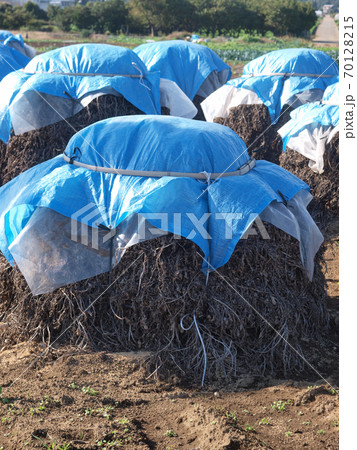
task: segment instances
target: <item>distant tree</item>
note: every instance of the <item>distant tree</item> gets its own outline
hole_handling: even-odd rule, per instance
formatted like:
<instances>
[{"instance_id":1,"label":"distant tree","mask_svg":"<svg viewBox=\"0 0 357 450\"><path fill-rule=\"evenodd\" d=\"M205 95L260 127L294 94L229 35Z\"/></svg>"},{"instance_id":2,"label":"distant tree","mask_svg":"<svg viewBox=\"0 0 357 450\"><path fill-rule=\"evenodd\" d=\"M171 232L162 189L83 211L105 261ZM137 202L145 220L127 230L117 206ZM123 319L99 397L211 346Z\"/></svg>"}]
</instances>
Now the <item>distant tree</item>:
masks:
<instances>
[{"instance_id":1,"label":"distant tree","mask_svg":"<svg viewBox=\"0 0 357 450\"><path fill-rule=\"evenodd\" d=\"M95 19L92 14L92 8L87 4L83 6L77 3L71 10L71 17L70 19L72 27L74 27L78 30L89 29L94 25Z\"/></svg>"},{"instance_id":2,"label":"distant tree","mask_svg":"<svg viewBox=\"0 0 357 450\"><path fill-rule=\"evenodd\" d=\"M11 17L11 16L13 9L12 5L7 3L1 3L0 6L0 27L1 29L5 29L10 28L8 24L8 18Z\"/></svg>"},{"instance_id":3,"label":"distant tree","mask_svg":"<svg viewBox=\"0 0 357 450\"><path fill-rule=\"evenodd\" d=\"M136 20L146 25L150 30L151 35L153 36L160 30L165 26L165 21L166 7L167 5L165 0L129 0L129 5L131 13Z\"/></svg>"},{"instance_id":4,"label":"distant tree","mask_svg":"<svg viewBox=\"0 0 357 450\"><path fill-rule=\"evenodd\" d=\"M185 30L189 31L193 31L193 19L195 12L195 8L193 4L188 0L166 0L165 15L164 24L165 22L165 29L164 31L168 32Z\"/></svg>"},{"instance_id":5,"label":"distant tree","mask_svg":"<svg viewBox=\"0 0 357 450\"><path fill-rule=\"evenodd\" d=\"M48 7L47 11L47 15L49 19L49 20L53 21L57 15L61 13L61 9L59 6L55 6L50 4Z\"/></svg>"},{"instance_id":6,"label":"distant tree","mask_svg":"<svg viewBox=\"0 0 357 450\"><path fill-rule=\"evenodd\" d=\"M276 34L281 35L289 33L296 35L299 35L313 26L317 19L312 4L310 3L300 2L296 0L265 0L261 7L261 11L264 17L264 24L265 28L272 31Z\"/></svg>"},{"instance_id":7,"label":"distant tree","mask_svg":"<svg viewBox=\"0 0 357 450\"><path fill-rule=\"evenodd\" d=\"M1 15L6 13L7 11L11 11L13 8L11 4L9 3L0 3L0 13Z\"/></svg>"},{"instance_id":8,"label":"distant tree","mask_svg":"<svg viewBox=\"0 0 357 450\"><path fill-rule=\"evenodd\" d=\"M193 23L193 29L200 32L208 34L212 31L212 22L213 4L214 0L190 0L190 3L194 6Z\"/></svg>"},{"instance_id":9,"label":"distant tree","mask_svg":"<svg viewBox=\"0 0 357 450\"><path fill-rule=\"evenodd\" d=\"M128 23L128 10L124 1L125 0L109 0L103 3L101 2L96 2L91 5L91 11L93 19L94 19L93 24L94 30L99 33L109 32L114 33L120 30L124 25Z\"/></svg>"},{"instance_id":10,"label":"distant tree","mask_svg":"<svg viewBox=\"0 0 357 450\"><path fill-rule=\"evenodd\" d=\"M259 13L248 8L249 2L245 3L243 1L231 0L216 0L213 5L211 16L212 29L211 33L213 34L217 33L222 35L222 31L227 34L238 32L243 29L248 30L257 30L263 26L263 19Z\"/></svg>"},{"instance_id":11,"label":"distant tree","mask_svg":"<svg viewBox=\"0 0 357 450\"><path fill-rule=\"evenodd\" d=\"M19 6L14 7L8 8L5 9L3 15L2 13L1 27L7 29L18 29L24 25L31 20L31 14L24 14L23 8Z\"/></svg>"},{"instance_id":12,"label":"distant tree","mask_svg":"<svg viewBox=\"0 0 357 450\"><path fill-rule=\"evenodd\" d=\"M45 11L40 8L37 4L30 1L29 1L24 4L23 9L24 15L28 14L33 19L48 20L48 17Z\"/></svg>"},{"instance_id":13,"label":"distant tree","mask_svg":"<svg viewBox=\"0 0 357 450\"><path fill-rule=\"evenodd\" d=\"M32 2L28 2L23 6L17 6L13 7L8 4L0 4L0 27L7 29L19 29L20 27L27 26L32 23L35 23L41 21L47 21L48 19L47 15L45 11L41 10L38 5Z\"/></svg>"},{"instance_id":14,"label":"distant tree","mask_svg":"<svg viewBox=\"0 0 357 450\"><path fill-rule=\"evenodd\" d=\"M0 4L0 27L7 29L18 29L24 26L34 29L39 28L49 21L64 31L79 30L92 30L102 33L108 32L115 33L130 25L131 29L135 32L145 33L149 30L152 36L159 32L168 33L178 30L196 31L202 33L214 35L221 34L235 35L242 30L265 32L269 30L278 35L289 33L296 35L301 35L315 24L316 18L312 2L293 0L138 0L110 0L103 2L89 2L68 7L62 9L50 4L46 15L34 2L27 2L23 7L6 4Z\"/></svg>"},{"instance_id":15,"label":"distant tree","mask_svg":"<svg viewBox=\"0 0 357 450\"><path fill-rule=\"evenodd\" d=\"M290 32L294 34L301 34L302 32L310 30L313 27L317 20L317 17L312 2L300 2L299 7L298 16L295 23L296 28L294 28L294 24L291 24Z\"/></svg>"},{"instance_id":16,"label":"distant tree","mask_svg":"<svg viewBox=\"0 0 357 450\"><path fill-rule=\"evenodd\" d=\"M50 14L51 14L51 20L53 23L55 25L63 31L67 31L66 32L70 31L71 27L72 20L73 20L74 9L73 5L68 7L64 8L53 9Z\"/></svg>"},{"instance_id":17,"label":"distant tree","mask_svg":"<svg viewBox=\"0 0 357 450\"><path fill-rule=\"evenodd\" d=\"M258 31L262 33L262 32L266 31L265 18L263 11L264 9L262 6L262 0L240 0L244 5L246 9L246 18L244 22L243 28L249 30L254 30Z\"/></svg>"}]
</instances>

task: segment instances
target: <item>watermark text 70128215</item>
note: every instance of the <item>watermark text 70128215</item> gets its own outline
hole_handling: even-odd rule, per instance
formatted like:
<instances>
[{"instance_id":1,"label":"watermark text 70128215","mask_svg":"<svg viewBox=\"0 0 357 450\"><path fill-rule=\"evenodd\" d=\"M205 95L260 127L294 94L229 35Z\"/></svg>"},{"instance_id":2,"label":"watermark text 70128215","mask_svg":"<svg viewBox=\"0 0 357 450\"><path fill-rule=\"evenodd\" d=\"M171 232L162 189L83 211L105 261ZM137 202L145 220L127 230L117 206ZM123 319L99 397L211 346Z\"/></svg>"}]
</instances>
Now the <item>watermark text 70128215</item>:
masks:
<instances>
[{"instance_id":1,"label":"watermark text 70128215","mask_svg":"<svg viewBox=\"0 0 357 450\"><path fill-rule=\"evenodd\" d=\"M354 78L353 74L354 66L354 22L353 17L349 16L350 17L344 17L343 22L343 77L346 82L347 91L344 104L346 108L345 111L345 125L344 129L346 138L350 139L355 138L354 125L354 110L356 103L356 99L353 93Z\"/></svg>"}]
</instances>

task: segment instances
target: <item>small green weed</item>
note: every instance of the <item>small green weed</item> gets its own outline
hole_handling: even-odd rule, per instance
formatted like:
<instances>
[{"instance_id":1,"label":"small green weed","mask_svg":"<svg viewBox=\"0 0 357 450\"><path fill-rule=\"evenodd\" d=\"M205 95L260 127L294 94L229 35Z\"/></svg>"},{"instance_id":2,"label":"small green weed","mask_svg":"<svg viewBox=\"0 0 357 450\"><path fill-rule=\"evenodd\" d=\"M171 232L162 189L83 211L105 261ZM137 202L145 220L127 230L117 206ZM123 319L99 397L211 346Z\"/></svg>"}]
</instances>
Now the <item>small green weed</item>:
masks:
<instances>
[{"instance_id":1,"label":"small green weed","mask_svg":"<svg viewBox=\"0 0 357 450\"><path fill-rule=\"evenodd\" d=\"M112 416L111 416L110 412L114 410L114 407L109 405L102 408L100 408L96 410L96 414L97 413L101 415L109 420L110 420Z\"/></svg>"},{"instance_id":2,"label":"small green weed","mask_svg":"<svg viewBox=\"0 0 357 450\"><path fill-rule=\"evenodd\" d=\"M48 395L45 395L43 399L40 402L40 404L38 408L30 408L30 415L34 416L32 415L38 414L46 410L46 408L56 406L58 406L60 402L59 401L54 399Z\"/></svg>"},{"instance_id":3,"label":"small green weed","mask_svg":"<svg viewBox=\"0 0 357 450\"><path fill-rule=\"evenodd\" d=\"M124 418L119 419L119 423L124 424L124 425L129 424L129 419L126 418L126 416L122 417Z\"/></svg>"},{"instance_id":4,"label":"small green weed","mask_svg":"<svg viewBox=\"0 0 357 450\"><path fill-rule=\"evenodd\" d=\"M286 406L292 404L292 400L290 400L284 401L280 400L278 401L274 401L271 405L271 409L276 410L280 412L280 411L284 411L286 410Z\"/></svg>"},{"instance_id":5,"label":"small green weed","mask_svg":"<svg viewBox=\"0 0 357 450\"><path fill-rule=\"evenodd\" d=\"M56 400L50 396L46 394L41 402L44 406L55 406L59 405L60 402L57 400Z\"/></svg>"},{"instance_id":6,"label":"small green weed","mask_svg":"<svg viewBox=\"0 0 357 450\"><path fill-rule=\"evenodd\" d=\"M84 411L84 415L89 416L101 416L106 418L109 420L112 418L110 414L110 412L114 410L114 407L112 406L104 406L106 407L96 408L98 409L90 408L86 408Z\"/></svg>"},{"instance_id":7,"label":"small green weed","mask_svg":"<svg viewBox=\"0 0 357 450\"><path fill-rule=\"evenodd\" d=\"M19 409L15 407L13 403L8 403L8 411L11 415L15 415L18 410Z\"/></svg>"},{"instance_id":8,"label":"small green weed","mask_svg":"<svg viewBox=\"0 0 357 450\"><path fill-rule=\"evenodd\" d=\"M92 396L94 396L98 395L99 392L90 387L82 387L82 392L88 394Z\"/></svg>"},{"instance_id":9,"label":"small green weed","mask_svg":"<svg viewBox=\"0 0 357 450\"><path fill-rule=\"evenodd\" d=\"M177 437L178 435L172 430L166 430L166 432L164 434L165 436L170 437Z\"/></svg>"},{"instance_id":10,"label":"small green weed","mask_svg":"<svg viewBox=\"0 0 357 450\"><path fill-rule=\"evenodd\" d=\"M226 411L226 417L229 419L233 420L235 423L237 420L237 413L236 411L230 412L231 411Z\"/></svg>"},{"instance_id":11,"label":"small green weed","mask_svg":"<svg viewBox=\"0 0 357 450\"><path fill-rule=\"evenodd\" d=\"M98 440L100 441L96 441L96 446L100 448L104 448L102 449L105 450L112 447L121 447L123 446L123 442L120 440L109 440L111 441L105 440Z\"/></svg>"},{"instance_id":12,"label":"small green weed","mask_svg":"<svg viewBox=\"0 0 357 450\"><path fill-rule=\"evenodd\" d=\"M47 444L40 438L36 436L33 436L33 437L41 442L42 446L48 450L67 450L69 449L71 445L70 443L64 444L57 444L53 441L49 444Z\"/></svg>"}]
</instances>

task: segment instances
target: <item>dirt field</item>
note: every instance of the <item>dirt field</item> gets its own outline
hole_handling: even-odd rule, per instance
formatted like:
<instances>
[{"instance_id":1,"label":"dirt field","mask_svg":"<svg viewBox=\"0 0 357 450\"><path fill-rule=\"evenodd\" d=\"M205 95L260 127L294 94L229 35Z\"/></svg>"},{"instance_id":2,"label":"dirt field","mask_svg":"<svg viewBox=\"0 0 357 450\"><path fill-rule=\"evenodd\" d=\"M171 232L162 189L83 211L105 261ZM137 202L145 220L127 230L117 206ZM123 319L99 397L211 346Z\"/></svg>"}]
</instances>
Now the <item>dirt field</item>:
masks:
<instances>
[{"instance_id":1,"label":"dirt field","mask_svg":"<svg viewBox=\"0 0 357 450\"><path fill-rule=\"evenodd\" d=\"M287 448L338 449L338 395L327 385L316 386L314 382L296 382L289 380L258 380L248 377L233 386L218 387L212 386L208 389L178 386L174 379L167 381L156 381L140 368L140 360L145 356L138 354L77 354L76 349L64 349L52 352L28 369L36 354L39 350L22 345L2 353L1 377L4 386L3 401L8 402L1 406L0 445L5 449L40 448L62 449L131 448L164 449L186 448L195 449L220 449ZM26 371L21 378L17 379L22 371Z\"/></svg>"}]
</instances>

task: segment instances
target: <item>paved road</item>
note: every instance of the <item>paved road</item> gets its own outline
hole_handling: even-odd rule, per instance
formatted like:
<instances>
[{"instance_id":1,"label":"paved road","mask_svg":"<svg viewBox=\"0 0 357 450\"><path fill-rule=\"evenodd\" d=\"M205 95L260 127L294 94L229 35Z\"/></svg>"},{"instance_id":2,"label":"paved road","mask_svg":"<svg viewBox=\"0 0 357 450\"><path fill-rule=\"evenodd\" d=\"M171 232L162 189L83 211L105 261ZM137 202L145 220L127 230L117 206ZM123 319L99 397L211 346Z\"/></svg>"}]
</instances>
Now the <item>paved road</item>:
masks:
<instances>
[{"instance_id":1,"label":"paved road","mask_svg":"<svg viewBox=\"0 0 357 450\"><path fill-rule=\"evenodd\" d=\"M314 43L323 44L328 44L335 45L339 43L339 34L337 26L334 20L331 16L325 16L320 24L317 29L316 34L314 40L313 38Z\"/></svg>"}]
</instances>

